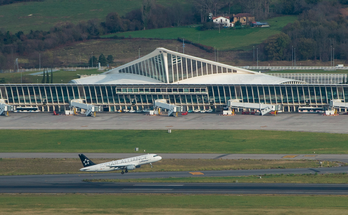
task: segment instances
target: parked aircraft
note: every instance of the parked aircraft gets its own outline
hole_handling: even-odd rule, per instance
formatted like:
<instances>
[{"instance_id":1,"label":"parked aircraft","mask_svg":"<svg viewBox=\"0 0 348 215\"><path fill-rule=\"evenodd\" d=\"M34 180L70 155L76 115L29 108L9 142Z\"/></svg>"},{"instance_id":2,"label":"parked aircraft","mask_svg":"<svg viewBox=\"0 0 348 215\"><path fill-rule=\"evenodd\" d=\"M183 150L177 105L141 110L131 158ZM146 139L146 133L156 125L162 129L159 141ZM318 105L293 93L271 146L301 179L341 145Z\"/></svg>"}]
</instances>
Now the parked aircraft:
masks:
<instances>
[{"instance_id":1,"label":"parked aircraft","mask_svg":"<svg viewBox=\"0 0 348 215\"><path fill-rule=\"evenodd\" d=\"M112 161L98 164L96 164L89 159L83 154L79 154L79 156L84 167L79 170L81 171L102 172L107 171L122 170L121 174L127 173L129 169L130 170L133 170L137 168L140 168L140 166L146 164L150 164L152 168L152 163L159 161L163 158L162 157L156 154L149 154L133 157L117 160Z\"/></svg>"}]
</instances>

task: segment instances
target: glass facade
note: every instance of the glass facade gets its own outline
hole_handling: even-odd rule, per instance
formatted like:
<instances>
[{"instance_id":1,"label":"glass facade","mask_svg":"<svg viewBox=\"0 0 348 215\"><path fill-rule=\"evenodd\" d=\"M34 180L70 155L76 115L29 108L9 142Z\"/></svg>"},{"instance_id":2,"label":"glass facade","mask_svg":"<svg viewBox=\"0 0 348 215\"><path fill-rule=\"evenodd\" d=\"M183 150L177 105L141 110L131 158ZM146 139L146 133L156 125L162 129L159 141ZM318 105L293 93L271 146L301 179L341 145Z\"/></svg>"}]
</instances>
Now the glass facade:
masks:
<instances>
[{"instance_id":1,"label":"glass facade","mask_svg":"<svg viewBox=\"0 0 348 215\"><path fill-rule=\"evenodd\" d=\"M155 56L134 64L128 66L121 69L119 69L119 73L128 73L140 75L152 78L158 80L162 82L167 83L167 77L164 63L164 59L162 54Z\"/></svg>"},{"instance_id":2,"label":"glass facade","mask_svg":"<svg viewBox=\"0 0 348 215\"><path fill-rule=\"evenodd\" d=\"M2 84L0 87L0 99L6 99L8 104L20 107L28 106L31 107L39 107L41 111L63 110L69 108L69 101L73 99L85 99L87 104L102 105L106 111L116 111L122 109L144 110L152 107L156 99L167 99L170 103L186 107L187 110L206 110L210 108L218 109L226 106L229 99L240 99L244 102L255 103L278 104L282 104L285 112L290 111L295 111L301 106L307 105L315 107L319 107L328 106L331 99L340 99L348 103L348 85L258 85L190 85L178 84L120 85L112 85L100 84L88 85L66 84Z\"/></svg>"},{"instance_id":3,"label":"glass facade","mask_svg":"<svg viewBox=\"0 0 348 215\"><path fill-rule=\"evenodd\" d=\"M166 56L168 63L168 83L171 83L183 80L200 76L207 75L223 73L237 73L237 71L230 68L224 67L223 64L219 64L215 62L206 61L203 59L196 58L192 59L187 57L178 56L180 55L174 53L170 54L168 53Z\"/></svg>"},{"instance_id":4,"label":"glass facade","mask_svg":"<svg viewBox=\"0 0 348 215\"><path fill-rule=\"evenodd\" d=\"M215 74L227 73L250 74L251 71L244 70L239 68L220 63L199 58L167 50L161 49L157 50L157 48L154 52L138 60L132 62L123 66L114 69L114 72L123 73L129 73L144 76L155 79L164 83L172 83L196 77Z\"/></svg>"},{"instance_id":5,"label":"glass facade","mask_svg":"<svg viewBox=\"0 0 348 215\"><path fill-rule=\"evenodd\" d=\"M348 80L348 74L337 74L323 73L325 74L317 73L268 73L266 74L282 78L298 80L303 81L310 84L346 84Z\"/></svg>"}]
</instances>

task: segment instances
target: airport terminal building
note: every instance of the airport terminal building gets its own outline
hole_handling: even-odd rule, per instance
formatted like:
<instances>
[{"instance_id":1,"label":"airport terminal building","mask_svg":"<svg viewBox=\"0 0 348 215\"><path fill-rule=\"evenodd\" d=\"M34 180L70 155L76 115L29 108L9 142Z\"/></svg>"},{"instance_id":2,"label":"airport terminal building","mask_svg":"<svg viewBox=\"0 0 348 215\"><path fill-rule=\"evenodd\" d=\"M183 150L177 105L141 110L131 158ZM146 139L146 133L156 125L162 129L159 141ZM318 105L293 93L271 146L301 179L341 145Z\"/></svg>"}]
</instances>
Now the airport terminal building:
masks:
<instances>
[{"instance_id":1,"label":"airport terminal building","mask_svg":"<svg viewBox=\"0 0 348 215\"><path fill-rule=\"evenodd\" d=\"M338 99L348 102L348 85L343 83L327 84L313 84L305 81L268 75L180 53L157 47L152 53L124 65L108 71L100 75L73 80L68 84L0 84L0 99L5 100L7 104L12 105L16 108L21 107L37 107L41 111L63 111L69 108L69 102L74 99L83 99L86 103L101 106L104 111L115 112L120 110L125 111L140 111L152 109L155 100L166 99L169 103L177 105L188 111L204 111L208 110L221 111L228 103L229 99L238 99L244 102L252 103L281 104L283 112L295 112L300 107L306 106L327 108L331 100Z\"/></svg>"}]
</instances>

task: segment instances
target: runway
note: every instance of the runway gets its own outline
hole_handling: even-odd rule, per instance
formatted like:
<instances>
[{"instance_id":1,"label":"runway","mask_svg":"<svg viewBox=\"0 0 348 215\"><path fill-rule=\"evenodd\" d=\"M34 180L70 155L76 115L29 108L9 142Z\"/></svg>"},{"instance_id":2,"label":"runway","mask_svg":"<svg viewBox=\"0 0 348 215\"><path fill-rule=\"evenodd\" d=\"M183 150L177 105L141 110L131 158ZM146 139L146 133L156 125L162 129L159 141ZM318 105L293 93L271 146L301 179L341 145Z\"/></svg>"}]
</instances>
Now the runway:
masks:
<instances>
[{"instance_id":1,"label":"runway","mask_svg":"<svg viewBox=\"0 0 348 215\"><path fill-rule=\"evenodd\" d=\"M242 176L272 174L293 174L336 173L348 173L348 167L337 167L335 168L314 168L292 169L276 169L254 170L236 170L214 171L202 171L203 175L193 175L188 172L156 172L134 173L129 173L122 175L118 172L98 174L35 175L11 176L0 176L0 193L219 193L242 194L319 194L342 195L348 195L348 184L281 184L253 183L249 184L239 183L99 183L83 182L83 179L128 179L151 178L186 177L200 177L223 176Z\"/></svg>"},{"instance_id":2,"label":"runway","mask_svg":"<svg viewBox=\"0 0 348 215\"><path fill-rule=\"evenodd\" d=\"M213 154L215 153L209 154L208 153L202 154L193 154L187 153L183 154L165 153L159 153L165 159L232 159L236 160L241 159L247 159L270 160L314 160L339 161L343 162L348 163L348 155L342 154ZM78 158L77 153L0 153L0 158ZM143 153L84 153L91 159L99 158L110 159L118 159L137 156Z\"/></svg>"}]
</instances>

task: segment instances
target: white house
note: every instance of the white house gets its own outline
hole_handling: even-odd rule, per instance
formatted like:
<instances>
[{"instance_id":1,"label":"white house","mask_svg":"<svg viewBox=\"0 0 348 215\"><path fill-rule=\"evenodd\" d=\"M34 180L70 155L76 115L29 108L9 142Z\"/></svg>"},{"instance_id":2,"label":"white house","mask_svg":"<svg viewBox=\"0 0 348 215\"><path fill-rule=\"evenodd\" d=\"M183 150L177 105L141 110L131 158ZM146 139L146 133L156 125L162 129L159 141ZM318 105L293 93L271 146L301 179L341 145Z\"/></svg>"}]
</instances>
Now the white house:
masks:
<instances>
[{"instance_id":1,"label":"white house","mask_svg":"<svg viewBox=\"0 0 348 215\"><path fill-rule=\"evenodd\" d=\"M234 25L235 24L230 22L230 17L226 16L219 16L217 17L213 17L213 23L215 24L219 24L223 26L224 27L233 27Z\"/></svg>"}]
</instances>

